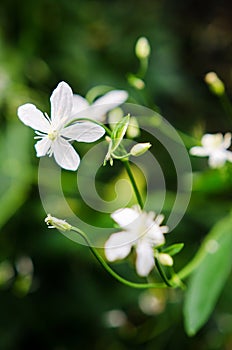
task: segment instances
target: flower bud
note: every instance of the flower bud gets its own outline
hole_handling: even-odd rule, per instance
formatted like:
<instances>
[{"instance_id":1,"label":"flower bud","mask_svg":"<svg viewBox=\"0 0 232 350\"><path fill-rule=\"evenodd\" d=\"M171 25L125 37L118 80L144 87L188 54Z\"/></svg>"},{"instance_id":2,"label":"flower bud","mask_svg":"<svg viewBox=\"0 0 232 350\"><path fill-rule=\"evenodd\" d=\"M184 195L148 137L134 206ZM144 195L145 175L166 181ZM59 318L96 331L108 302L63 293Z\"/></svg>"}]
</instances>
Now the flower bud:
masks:
<instances>
[{"instance_id":1,"label":"flower bud","mask_svg":"<svg viewBox=\"0 0 232 350\"><path fill-rule=\"evenodd\" d=\"M143 90L145 86L145 84L143 80L139 78L132 74L129 74L128 76L128 80L129 84L138 90Z\"/></svg>"},{"instance_id":2,"label":"flower bud","mask_svg":"<svg viewBox=\"0 0 232 350\"><path fill-rule=\"evenodd\" d=\"M48 214L46 218L45 217L45 222L48 226L50 228L54 228L58 229L62 231L70 231L72 227L69 223L68 224L65 220L59 219Z\"/></svg>"},{"instance_id":3,"label":"flower bud","mask_svg":"<svg viewBox=\"0 0 232 350\"><path fill-rule=\"evenodd\" d=\"M150 54L150 45L146 37L140 37L137 41L135 48L135 51L136 55L139 59L143 59L147 58Z\"/></svg>"},{"instance_id":4,"label":"flower bud","mask_svg":"<svg viewBox=\"0 0 232 350\"><path fill-rule=\"evenodd\" d=\"M160 253L158 259L159 257L159 261L162 265L167 266L173 266L173 258L168 254L164 253Z\"/></svg>"},{"instance_id":5,"label":"flower bud","mask_svg":"<svg viewBox=\"0 0 232 350\"><path fill-rule=\"evenodd\" d=\"M146 143L139 143L133 146L131 150L130 149L130 154L134 156L139 156L145 153L151 146L152 145L148 142Z\"/></svg>"},{"instance_id":6,"label":"flower bud","mask_svg":"<svg viewBox=\"0 0 232 350\"><path fill-rule=\"evenodd\" d=\"M208 85L212 93L219 96L224 94L225 90L224 84L219 78L215 72L210 72L205 75L205 81Z\"/></svg>"}]
</instances>

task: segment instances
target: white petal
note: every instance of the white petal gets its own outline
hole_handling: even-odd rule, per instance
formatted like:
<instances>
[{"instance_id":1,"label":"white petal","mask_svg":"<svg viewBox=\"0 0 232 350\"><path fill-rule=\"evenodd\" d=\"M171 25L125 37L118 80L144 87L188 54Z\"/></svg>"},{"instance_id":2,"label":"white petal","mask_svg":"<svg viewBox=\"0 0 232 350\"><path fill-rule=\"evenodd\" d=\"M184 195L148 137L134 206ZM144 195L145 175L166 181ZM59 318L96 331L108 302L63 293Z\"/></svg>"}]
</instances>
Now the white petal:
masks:
<instances>
[{"instance_id":1,"label":"white petal","mask_svg":"<svg viewBox=\"0 0 232 350\"><path fill-rule=\"evenodd\" d=\"M221 133L218 133L214 134L205 134L202 138L201 142L202 142L203 147L210 149L214 149L221 146L223 142L223 135Z\"/></svg>"},{"instance_id":2,"label":"white petal","mask_svg":"<svg viewBox=\"0 0 232 350\"><path fill-rule=\"evenodd\" d=\"M69 170L77 170L78 167L80 162L80 158L79 156L74 149L69 143L67 140L63 139L59 136L53 143L53 145L54 157L57 163L57 164L61 166L61 168Z\"/></svg>"},{"instance_id":3,"label":"white petal","mask_svg":"<svg viewBox=\"0 0 232 350\"><path fill-rule=\"evenodd\" d=\"M128 97L128 93L126 91L120 90L114 90L107 93L103 96L97 99L90 107L90 109L91 117L96 120L103 121L104 119L105 114L109 111L120 105L126 101Z\"/></svg>"},{"instance_id":4,"label":"white petal","mask_svg":"<svg viewBox=\"0 0 232 350\"><path fill-rule=\"evenodd\" d=\"M110 108L110 109L114 108L119 105L123 103L127 100L128 96L128 94L126 91L122 90L114 90L107 93L101 97L96 100L93 104L94 106L105 105L110 105L114 106Z\"/></svg>"},{"instance_id":5,"label":"white petal","mask_svg":"<svg viewBox=\"0 0 232 350\"><path fill-rule=\"evenodd\" d=\"M130 240L133 238L131 234L127 232L122 231L117 233L112 234L105 244L105 255L108 261L114 261L120 259L124 259L130 252L132 246L134 242Z\"/></svg>"},{"instance_id":6,"label":"white petal","mask_svg":"<svg viewBox=\"0 0 232 350\"><path fill-rule=\"evenodd\" d=\"M72 90L68 84L64 82L60 82L57 87L53 92L50 99L51 103L51 117L52 123L54 128L58 126L61 123L62 119L64 124L71 116L71 114L73 103L73 95Z\"/></svg>"},{"instance_id":7,"label":"white petal","mask_svg":"<svg viewBox=\"0 0 232 350\"><path fill-rule=\"evenodd\" d=\"M168 227L166 226L159 227L154 223L148 230L146 234L146 239L147 239L151 242L153 246L158 246L162 244L164 244L165 240L163 233L165 232L166 234L168 231Z\"/></svg>"},{"instance_id":8,"label":"white petal","mask_svg":"<svg viewBox=\"0 0 232 350\"><path fill-rule=\"evenodd\" d=\"M230 162L232 162L232 152L231 151L227 151L226 154L227 160Z\"/></svg>"},{"instance_id":9,"label":"white petal","mask_svg":"<svg viewBox=\"0 0 232 350\"><path fill-rule=\"evenodd\" d=\"M124 228L125 227L129 225L134 223L139 218L140 214L136 209L130 208L123 208L115 211L115 212L111 214L111 216L113 219L119 226Z\"/></svg>"},{"instance_id":10,"label":"white petal","mask_svg":"<svg viewBox=\"0 0 232 350\"><path fill-rule=\"evenodd\" d=\"M44 115L39 109L37 109L35 105L27 103L23 105L18 108L18 116L21 121L26 125L29 126L35 130L41 131L42 132L47 133L50 127L50 123L49 122Z\"/></svg>"},{"instance_id":11,"label":"white petal","mask_svg":"<svg viewBox=\"0 0 232 350\"><path fill-rule=\"evenodd\" d=\"M37 153L37 157L45 156L50 148L52 143L52 141L47 137L45 137L43 138L35 144L35 148Z\"/></svg>"},{"instance_id":12,"label":"white petal","mask_svg":"<svg viewBox=\"0 0 232 350\"><path fill-rule=\"evenodd\" d=\"M225 164L227 157L226 151L222 152L218 151L220 152L214 152L214 154L212 154L209 158L209 166L212 168L217 168L221 167Z\"/></svg>"},{"instance_id":13,"label":"white petal","mask_svg":"<svg viewBox=\"0 0 232 350\"><path fill-rule=\"evenodd\" d=\"M192 147L189 152L190 152L190 154L197 156L207 156L209 155L209 151L203 147L197 146L196 147Z\"/></svg>"},{"instance_id":14,"label":"white petal","mask_svg":"<svg viewBox=\"0 0 232 350\"><path fill-rule=\"evenodd\" d=\"M223 146L225 149L229 148L231 144L231 133L227 132L229 133L227 133L224 135Z\"/></svg>"},{"instance_id":15,"label":"white petal","mask_svg":"<svg viewBox=\"0 0 232 350\"><path fill-rule=\"evenodd\" d=\"M143 241L137 245L136 250L137 255L136 262L136 268L137 272L139 275L144 277L148 275L154 266L154 253L152 247L147 243Z\"/></svg>"},{"instance_id":16,"label":"white petal","mask_svg":"<svg viewBox=\"0 0 232 350\"><path fill-rule=\"evenodd\" d=\"M84 122L80 123L77 123L73 125L67 127L62 130L62 135L70 139L75 140L81 142L93 142L101 138L105 133L105 129L102 127L93 123L89 122Z\"/></svg>"},{"instance_id":17,"label":"white petal","mask_svg":"<svg viewBox=\"0 0 232 350\"><path fill-rule=\"evenodd\" d=\"M162 214L160 214L155 217L155 222L158 226L162 223L164 219L164 215Z\"/></svg>"},{"instance_id":18,"label":"white petal","mask_svg":"<svg viewBox=\"0 0 232 350\"><path fill-rule=\"evenodd\" d=\"M88 102L85 98L80 95L76 94L74 94L73 97L73 105L71 115L73 116L77 113L86 109L89 107L89 103Z\"/></svg>"}]
</instances>

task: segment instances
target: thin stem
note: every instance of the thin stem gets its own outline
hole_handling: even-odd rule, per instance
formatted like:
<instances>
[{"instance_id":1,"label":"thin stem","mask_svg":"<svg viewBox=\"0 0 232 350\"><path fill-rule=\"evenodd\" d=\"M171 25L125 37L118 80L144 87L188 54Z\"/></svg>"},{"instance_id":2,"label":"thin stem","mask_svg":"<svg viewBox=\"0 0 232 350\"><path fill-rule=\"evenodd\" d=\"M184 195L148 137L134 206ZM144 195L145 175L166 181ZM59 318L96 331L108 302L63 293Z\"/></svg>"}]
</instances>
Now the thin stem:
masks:
<instances>
[{"instance_id":1,"label":"thin stem","mask_svg":"<svg viewBox=\"0 0 232 350\"><path fill-rule=\"evenodd\" d=\"M92 245L85 233L79 229L73 226L72 226L71 230L72 230L78 233L85 241L93 254L102 266L116 279L125 285L129 286L130 287L141 289L156 288L167 288L166 284L162 283L136 283L129 281L125 279L119 275L113 270L110 267L102 257Z\"/></svg>"},{"instance_id":2,"label":"thin stem","mask_svg":"<svg viewBox=\"0 0 232 350\"><path fill-rule=\"evenodd\" d=\"M225 94L219 96L220 101L223 108L226 114L229 119L229 120L231 124L232 116L232 106L230 101L226 93L223 93Z\"/></svg>"},{"instance_id":3,"label":"thin stem","mask_svg":"<svg viewBox=\"0 0 232 350\"><path fill-rule=\"evenodd\" d=\"M155 263L158 270L160 274L160 275L165 283L168 287L173 287L173 286L169 281L160 264L158 258L155 258Z\"/></svg>"},{"instance_id":4,"label":"thin stem","mask_svg":"<svg viewBox=\"0 0 232 350\"><path fill-rule=\"evenodd\" d=\"M140 206L142 210L144 206L142 197L141 196L138 188L133 174L131 170L130 165L128 161L129 160L123 160L123 162L125 166L126 170L130 180L136 197L139 205L141 205Z\"/></svg>"},{"instance_id":5,"label":"thin stem","mask_svg":"<svg viewBox=\"0 0 232 350\"><path fill-rule=\"evenodd\" d=\"M197 253L189 263L182 269L177 273L177 275L181 280L184 279L190 275L200 264L205 255L205 253L201 246Z\"/></svg>"}]
</instances>

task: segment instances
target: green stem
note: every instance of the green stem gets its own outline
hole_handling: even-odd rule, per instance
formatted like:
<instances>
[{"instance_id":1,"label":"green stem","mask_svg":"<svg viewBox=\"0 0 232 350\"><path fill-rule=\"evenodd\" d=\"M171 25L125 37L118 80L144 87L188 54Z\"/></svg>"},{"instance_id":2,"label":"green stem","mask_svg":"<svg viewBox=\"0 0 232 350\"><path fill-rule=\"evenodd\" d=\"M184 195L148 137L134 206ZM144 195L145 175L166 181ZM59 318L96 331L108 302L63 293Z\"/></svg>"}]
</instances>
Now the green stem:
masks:
<instances>
[{"instance_id":1,"label":"green stem","mask_svg":"<svg viewBox=\"0 0 232 350\"><path fill-rule=\"evenodd\" d=\"M139 204L142 210L144 206L143 201L143 200L138 189L134 176L131 170L130 165L128 161L129 160L122 160L125 166L125 168L129 177L130 180L136 197Z\"/></svg>"},{"instance_id":2,"label":"green stem","mask_svg":"<svg viewBox=\"0 0 232 350\"><path fill-rule=\"evenodd\" d=\"M204 249L201 247L191 261L182 269L177 273L177 277L178 276L180 280L184 279L190 275L200 264L205 255Z\"/></svg>"},{"instance_id":3,"label":"green stem","mask_svg":"<svg viewBox=\"0 0 232 350\"><path fill-rule=\"evenodd\" d=\"M160 275L165 283L168 287L173 287L173 286L168 279L161 266L159 262L158 258L155 258L155 263L158 270L160 274Z\"/></svg>"},{"instance_id":4,"label":"green stem","mask_svg":"<svg viewBox=\"0 0 232 350\"><path fill-rule=\"evenodd\" d=\"M225 94L219 96L220 101L223 108L226 114L229 119L229 120L231 124L232 112L232 106L230 101L226 93L223 93Z\"/></svg>"},{"instance_id":5,"label":"green stem","mask_svg":"<svg viewBox=\"0 0 232 350\"><path fill-rule=\"evenodd\" d=\"M119 275L113 270L110 267L102 257L92 245L85 233L79 229L73 226L72 226L71 230L75 231L76 232L84 239L92 253L103 267L116 279L125 285L129 286L130 287L141 289L156 288L167 288L166 284L162 283L136 283L129 281L125 279Z\"/></svg>"},{"instance_id":6,"label":"green stem","mask_svg":"<svg viewBox=\"0 0 232 350\"><path fill-rule=\"evenodd\" d=\"M137 74L136 74L138 78L144 79L143 78L145 77L148 67L148 58L142 58L144 59L140 59L140 66Z\"/></svg>"}]
</instances>

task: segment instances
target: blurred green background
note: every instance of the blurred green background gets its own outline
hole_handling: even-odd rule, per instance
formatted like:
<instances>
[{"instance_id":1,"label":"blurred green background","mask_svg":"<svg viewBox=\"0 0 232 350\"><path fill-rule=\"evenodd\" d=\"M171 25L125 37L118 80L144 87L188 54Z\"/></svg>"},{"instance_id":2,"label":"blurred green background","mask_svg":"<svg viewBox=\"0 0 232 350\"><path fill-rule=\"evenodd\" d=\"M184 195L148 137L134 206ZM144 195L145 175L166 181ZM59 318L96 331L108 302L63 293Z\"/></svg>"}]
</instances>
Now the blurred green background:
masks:
<instances>
[{"instance_id":1,"label":"blurred green background","mask_svg":"<svg viewBox=\"0 0 232 350\"><path fill-rule=\"evenodd\" d=\"M84 95L94 86L102 84L129 91L131 100L151 107L157 105L161 114L177 128L198 138L204 132L228 132L230 127L226 114L216 97L211 95L204 81L204 75L213 69L224 81L231 97L232 77L231 63L232 51L232 4L228 1L160 0L108 1L42 0L30 1L2 0L0 4L0 229L0 350L25 350L29 349L58 350L91 349L97 350L152 349L232 349L232 302L231 289L232 277L230 277L211 318L195 337L189 338L184 332L182 314L183 292L178 290L145 292L130 289L113 280L94 259L86 247L73 243L60 233L47 229L43 221L46 215L41 204L37 186L37 172L38 160L35 156L33 132L18 121L16 111L19 105L28 102L34 103L42 110L49 111L49 96L59 81L63 80L69 83L75 92ZM208 171L206 159L193 159L193 168L205 170L196 180L190 205L185 217L173 233L170 242L185 241L185 248L176 261L177 270L187 262L213 224L229 211L231 196L231 179L228 175L232 168L219 171ZM148 99L128 85L126 74L138 70L138 61L134 54L135 41L142 35L149 39L152 49L146 83ZM129 267L127 262L116 265L118 271L125 275ZM113 179L112 169L106 167L104 176ZM83 211L81 199L75 199L76 207ZM69 175L64 175L64 181L69 184Z\"/></svg>"}]
</instances>

